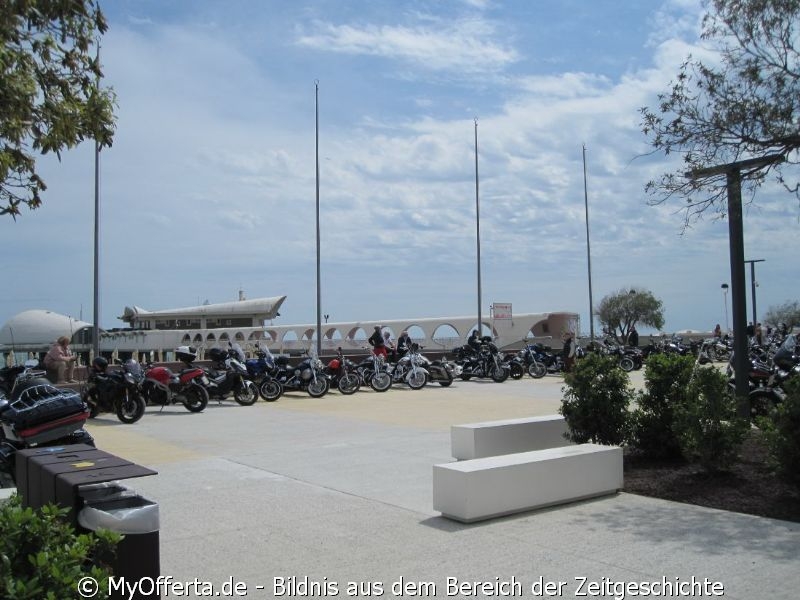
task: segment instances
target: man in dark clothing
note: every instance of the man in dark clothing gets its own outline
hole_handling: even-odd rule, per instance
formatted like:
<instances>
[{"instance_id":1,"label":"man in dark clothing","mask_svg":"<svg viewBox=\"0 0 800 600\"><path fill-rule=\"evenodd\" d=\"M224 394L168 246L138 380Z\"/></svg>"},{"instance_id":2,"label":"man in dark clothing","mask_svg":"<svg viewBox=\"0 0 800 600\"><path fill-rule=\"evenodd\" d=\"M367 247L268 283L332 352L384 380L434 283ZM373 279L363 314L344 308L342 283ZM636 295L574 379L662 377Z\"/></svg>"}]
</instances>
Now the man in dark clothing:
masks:
<instances>
[{"instance_id":1,"label":"man in dark clothing","mask_svg":"<svg viewBox=\"0 0 800 600\"><path fill-rule=\"evenodd\" d=\"M631 347L638 347L639 335L635 327L636 326L632 326L630 333L629 331L628 342Z\"/></svg>"},{"instance_id":2,"label":"man in dark clothing","mask_svg":"<svg viewBox=\"0 0 800 600\"><path fill-rule=\"evenodd\" d=\"M469 336L467 344L476 351L480 349L481 342L479 338L478 331L474 329Z\"/></svg>"},{"instance_id":3,"label":"man in dark clothing","mask_svg":"<svg viewBox=\"0 0 800 600\"><path fill-rule=\"evenodd\" d=\"M405 329L401 334L397 341L397 356L398 360L406 354L410 348L412 343L407 331Z\"/></svg>"},{"instance_id":4,"label":"man in dark clothing","mask_svg":"<svg viewBox=\"0 0 800 600\"><path fill-rule=\"evenodd\" d=\"M368 341L373 348L373 354L382 356L386 360L388 356L380 326L376 325L374 328L374 333L368 339Z\"/></svg>"}]
</instances>

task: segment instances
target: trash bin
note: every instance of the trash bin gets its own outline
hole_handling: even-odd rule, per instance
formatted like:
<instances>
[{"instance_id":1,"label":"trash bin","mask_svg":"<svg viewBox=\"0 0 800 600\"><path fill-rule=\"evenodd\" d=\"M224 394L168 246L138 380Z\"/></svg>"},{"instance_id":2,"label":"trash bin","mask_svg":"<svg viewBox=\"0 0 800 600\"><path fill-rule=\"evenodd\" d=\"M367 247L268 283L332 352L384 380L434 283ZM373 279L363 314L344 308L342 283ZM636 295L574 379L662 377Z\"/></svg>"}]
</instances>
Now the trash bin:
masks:
<instances>
[{"instance_id":1,"label":"trash bin","mask_svg":"<svg viewBox=\"0 0 800 600\"><path fill-rule=\"evenodd\" d=\"M106 483L82 486L78 488L78 493L84 504L78 515L78 525L88 531L106 529L122 534L123 538L118 545L115 557L111 562L114 577L118 580L123 578L128 584L132 585L144 579L155 581L160 575L159 531L160 527L158 504L143 497L115 481ZM140 591L134 598L159 598L157 588L152 590L152 595L148 595Z\"/></svg>"}]
</instances>

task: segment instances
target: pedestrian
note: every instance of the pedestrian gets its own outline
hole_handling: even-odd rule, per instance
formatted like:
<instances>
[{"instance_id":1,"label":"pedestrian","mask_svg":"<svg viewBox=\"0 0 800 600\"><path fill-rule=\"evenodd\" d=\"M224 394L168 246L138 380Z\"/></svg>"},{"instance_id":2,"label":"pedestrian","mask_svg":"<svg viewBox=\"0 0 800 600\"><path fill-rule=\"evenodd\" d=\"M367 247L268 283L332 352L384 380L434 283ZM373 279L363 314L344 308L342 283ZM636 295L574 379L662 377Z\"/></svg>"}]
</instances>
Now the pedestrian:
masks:
<instances>
[{"instance_id":1,"label":"pedestrian","mask_svg":"<svg viewBox=\"0 0 800 600\"><path fill-rule=\"evenodd\" d=\"M478 351L480 347L481 342L479 338L478 329L472 331L468 339L467 343L473 350Z\"/></svg>"},{"instance_id":2,"label":"pedestrian","mask_svg":"<svg viewBox=\"0 0 800 600\"><path fill-rule=\"evenodd\" d=\"M715 327L713 331L713 337L718 338L722 338L722 333L721 326L718 322Z\"/></svg>"},{"instance_id":3,"label":"pedestrian","mask_svg":"<svg viewBox=\"0 0 800 600\"><path fill-rule=\"evenodd\" d=\"M400 336L397 341L397 358L400 359L408 352L411 347L412 342L409 335L407 330L403 330Z\"/></svg>"},{"instance_id":4,"label":"pedestrian","mask_svg":"<svg viewBox=\"0 0 800 600\"><path fill-rule=\"evenodd\" d=\"M380 356L387 360L387 353L380 325L375 325L373 334L367 339L373 349L373 354Z\"/></svg>"},{"instance_id":5,"label":"pedestrian","mask_svg":"<svg viewBox=\"0 0 800 600\"><path fill-rule=\"evenodd\" d=\"M44 358L44 364L47 378L52 382L56 384L63 383L78 383L73 377L75 363L77 358L72 352L69 345L70 339L66 336L60 336L52 346Z\"/></svg>"},{"instance_id":6,"label":"pedestrian","mask_svg":"<svg viewBox=\"0 0 800 600\"><path fill-rule=\"evenodd\" d=\"M762 325L759 321L757 323L754 330L756 342L760 347L763 343L763 334Z\"/></svg>"},{"instance_id":7,"label":"pedestrian","mask_svg":"<svg viewBox=\"0 0 800 600\"><path fill-rule=\"evenodd\" d=\"M639 339L639 335L634 325L629 333L628 342L631 347L638 347Z\"/></svg>"},{"instance_id":8,"label":"pedestrian","mask_svg":"<svg viewBox=\"0 0 800 600\"><path fill-rule=\"evenodd\" d=\"M391 356L391 361L396 362L397 358L397 354L396 350L395 345L391 337L391 332L387 330L383 334L384 342L384 346L387 350L387 354Z\"/></svg>"},{"instance_id":9,"label":"pedestrian","mask_svg":"<svg viewBox=\"0 0 800 600\"><path fill-rule=\"evenodd\" d=\"M562 352L562 356L564 364L564 371L567 373L571 372L573 368L575 360L575 341L572 332L566 331L562 337L563 343Z\"/></svg>"}]
</instances>

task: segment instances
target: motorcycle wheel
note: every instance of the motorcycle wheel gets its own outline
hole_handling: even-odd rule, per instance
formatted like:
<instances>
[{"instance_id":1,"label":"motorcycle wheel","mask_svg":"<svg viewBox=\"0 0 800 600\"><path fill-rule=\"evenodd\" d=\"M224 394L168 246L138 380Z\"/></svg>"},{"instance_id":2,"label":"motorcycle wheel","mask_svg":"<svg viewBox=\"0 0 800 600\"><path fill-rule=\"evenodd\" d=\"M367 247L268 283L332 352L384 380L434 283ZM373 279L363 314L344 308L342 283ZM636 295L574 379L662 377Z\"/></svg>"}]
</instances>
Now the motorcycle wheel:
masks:
<instances>
[{"instance_id":1,"label":"motorcycle wheel","mask_svg":"<svg viewBox=\"0 0 800 600\"><path fill-rule=\"evenodd\" d=\"M131 424L137 422L144 415L146 407L146 401L137 393L128 393L125 397L118 401L116 408L116 414L120 422L127 424Z\"/></svg>"},{"instance_id":2,"label":"motorcycle wheel","mask_svg":"<svg viewBox=\"0 0 800 600\"><path fill-rule=\"evenodd\" d=\"M427 381L427 377L425 373L421 370L417 370L410 373L407 379L407 383L411 389L416 390L422 389L426 385Z\"/></svg>"},{"instance_id":3,"label":"motorcycle wheel","mask_svg":"<svg viewBox=\"0 0 800 600\"><path fill-rule=\"evenodd\" d=\"M360 379L355 373L345 373L339 380L337 386L339 392L345 395L351 395L360 389Z\"/></svg>"},{"instance_id":4,"label":"motorcycle wheel","mask_svg":"<svg viewBox=\"0 0 800 600\"><path fill-rule=\"evenodd\" d=\"M311 397L318 398L324 396L328 391L330 386L328 378L323 376L317 378L316 381L312 381L308 386L307 392Z\"/></svg>"},{"instance_id":5,"label":"motorcycle wheel","mask_svg":"<svg viewBox=\"0 0 800 600\"><path fill-rule=\"evenodd\" d=\"M464 381L469 381L473 375L462 372L460 375L460 378Z\"/></svg>"},{"instance_id":6,"label":"motorcycle wheel","mask_svg":"<svg viewBox=\"0 0 800 600\"><path fill-rule=\"evenodd\" d=\"M92 399L88 393L84 392L81 397L83 401L89 409L89 418L92 419L96 418L100 411L97 402Z\"/></svg>"},{"instance_id":7,"label":"motorcycle wheel","mask_svg":"<svg viewBox=\"0 0 800 600\"><path fill-rule=\"evenodd\" d=\"M243 406L250 406L254 404L259 397L259 391L257 386L251 381L245 380L241 382L241 386L233 391L234 399L237 403Z\"/></svg>"},{"instance_id":8,"label":"motorcycle wheel","mask_svg":"<svg viewBox=\"0 0 800 600\"><path fill-rule=\"evenodd\" d=\"M509 371L499 366L496 366L490 369L490 376L492 380L498 383L504 382L509 376Z\"/></svg>"},{"instance_id":9,"label":"motorcycle wheel","mask_svg":"<svg viewBox=\"0 0 800 600\"><path fill-rule=\"evenodd\" d=\"M283 387L279 382L273 379L266 379L259 385L259 392L266 402L273 402L281 396L283 392Z\"/></svg>"},{"instance_id":10,"label":"motorcycle wheel","mask_svg":"<svg viewBox=\"0 0 800 600\"><path fill-rule=\"evenodd\" d=\"M515 380L518 380L522 378L524 374L524 370L520 364L516 362L512 362L510 365L510 377Z\"/></svg>"},{"instance_id":11,"label":"motorcycle wheel","mask_svg":"<svg viewBox=\"0 0 800 600\"><path fill-rule=\"evenodd\" d=\"M624 371L629 372L634 369L635 365L632 359L628 357L624 357L620 360L619 365Z\"/></svg>"},{"instance_id":12,"label":"motorcycle wheel","mask_svg":"<svg viewBox=\"0 0 800 600\"><path fill-rule=\"evenodd\" d=\"M369 384L371 388L377 392L385 392L391 387L392 383L392 377L389 373L383 372L373 374Z\"/></svg>"},{"instance_id":13,"label":"motorcycle wheel","mask_svg":"<svg viewBox=\"0 0 800 600\"><path fill-rule=\"evenodd\" d=\"M544 377L547 373L547 366L540 362L536 361L528 365L527 371L530 376L535 379L539 379Z\"/></svg>"},{"instance_id":14,"label":"motorcycle wheel","mask_svg":"<svg viewBox=\"0 0 800 600\"><path fill-rule=\"evenodd\" d=\"M187 410L194 413L201 412L206 408L209 398L207 390L199 384L192 384L184 393L184 399L183 403Z\"/></svg>"}]
</instances>

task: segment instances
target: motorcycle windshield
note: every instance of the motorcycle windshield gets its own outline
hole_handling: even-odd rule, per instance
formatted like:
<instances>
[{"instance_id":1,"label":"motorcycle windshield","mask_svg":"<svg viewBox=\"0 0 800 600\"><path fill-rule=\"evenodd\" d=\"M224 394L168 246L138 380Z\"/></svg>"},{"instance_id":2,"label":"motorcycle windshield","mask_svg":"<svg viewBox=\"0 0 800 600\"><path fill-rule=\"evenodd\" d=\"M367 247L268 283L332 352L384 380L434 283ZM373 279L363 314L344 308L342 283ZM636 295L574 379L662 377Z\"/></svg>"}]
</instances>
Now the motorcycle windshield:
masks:
<instances>
[{"instance_id":1,"label":"motorcycle windshield","mask_svg":"<svg viewBox=\"0 0 800 600\"><path fill-rule=\"evenodd\" d=\"M130 359L124 363L124 369L129 373L135 376L140 376L143 372L142 366L135 360Z\"/></svg>"}]
</instances>

